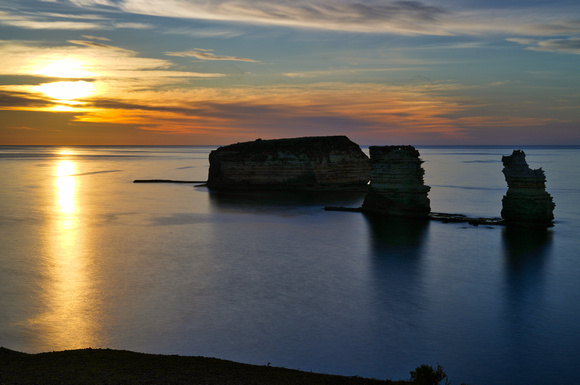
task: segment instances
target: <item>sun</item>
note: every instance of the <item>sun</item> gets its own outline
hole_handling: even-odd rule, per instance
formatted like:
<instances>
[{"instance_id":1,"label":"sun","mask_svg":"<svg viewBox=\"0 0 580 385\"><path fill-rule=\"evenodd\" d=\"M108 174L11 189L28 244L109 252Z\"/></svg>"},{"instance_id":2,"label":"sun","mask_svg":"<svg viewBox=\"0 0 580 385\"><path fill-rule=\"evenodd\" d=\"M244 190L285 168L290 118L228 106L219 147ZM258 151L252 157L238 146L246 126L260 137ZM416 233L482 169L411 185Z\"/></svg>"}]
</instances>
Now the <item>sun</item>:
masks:
<instances>
[{"instance_id":1,"label":"sun","mask_svg":"<svg viewBox=\"0 0 580 385\"><path fill-rule=\"evenodd\" d=\"M54 99L71 102L75 100L89 96L96 90L92 83L84 81L62 81L60 82L45 83L37 86L37 90L43 93L47 96Z\"/></svg>"}]
</instances>

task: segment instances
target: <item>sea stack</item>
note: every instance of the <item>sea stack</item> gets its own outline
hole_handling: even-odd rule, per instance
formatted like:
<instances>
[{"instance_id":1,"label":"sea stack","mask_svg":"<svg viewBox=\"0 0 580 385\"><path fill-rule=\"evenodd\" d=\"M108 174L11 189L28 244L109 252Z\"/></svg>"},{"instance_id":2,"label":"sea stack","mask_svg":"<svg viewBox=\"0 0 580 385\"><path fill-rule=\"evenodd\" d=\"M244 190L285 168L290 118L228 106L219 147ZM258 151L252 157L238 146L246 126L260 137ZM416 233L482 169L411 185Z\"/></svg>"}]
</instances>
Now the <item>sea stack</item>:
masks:
<instances>
[{"instance_id":1,"label":"sea stack","mask_svg":"<svg viewBox=\"0 0 580 385\"><path fill-rule=\"evenodd\" d=\"M430 212L430 202L427 195L431 188L424 185L424 170L421 166L423 162L419 157L419 151L412 146L370 146L370 154L371 168L369 189L362 205L362 210L366 212L373 212L390 215L413 217L427 217Z\"/></svg>"},{"instance_id":2,"label":"sea stack","mask_svg":"<svg viewBox=\"0 0 580 385\"><path fill-rule=\"evenodd\" d=\"M220 190L315 190L330 191L354 190L367 191L370 169L370 162L367 156L358 145L345 136L322 136L267 140L260 140L234 144L218 148L210 153L209 158L210 166L207 184L209 188Z\"/></svg>"},{"instance_id":3,"label":"sea stack","mask_svg":"<svg viewBox=\"0 0 580 385\"><path fill-rule=\"evenodd\" d=\"M503 156L502 160L504 167L502 171L508 185L508 189L506 194L502 200L502 207L501 216L507 224L513 223L533 225L550 226L554 218L553 212L555 205L550 194L546 192L545 186L546 178L544 172L541 168L534 170L530 169L525 159L525 153L521 150L514 150L511 156Z\"/></svg>"}]
</instances>

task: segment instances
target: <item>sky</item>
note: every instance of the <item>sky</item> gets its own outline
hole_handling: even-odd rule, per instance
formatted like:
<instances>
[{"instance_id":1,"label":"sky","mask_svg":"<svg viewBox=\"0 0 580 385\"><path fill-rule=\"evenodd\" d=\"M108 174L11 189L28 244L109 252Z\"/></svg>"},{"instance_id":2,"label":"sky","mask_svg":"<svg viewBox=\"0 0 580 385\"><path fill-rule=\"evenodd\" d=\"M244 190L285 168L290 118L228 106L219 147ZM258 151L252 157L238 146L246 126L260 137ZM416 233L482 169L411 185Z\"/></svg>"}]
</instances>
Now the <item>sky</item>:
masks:
<instances>
[{"instance_id":1,"label":"sky","mask_svg":"<svg viewBox=\"0 0 580 385\"><path fill-rule=\"evenodd\" d=\"M346 135L360 145L475 145L580 144L580 2L576 0L437 0L405 1L361 0L0 0L0 144L29 145L220 145L250 140L323 135Z\"/></svg>"}]
</instances>

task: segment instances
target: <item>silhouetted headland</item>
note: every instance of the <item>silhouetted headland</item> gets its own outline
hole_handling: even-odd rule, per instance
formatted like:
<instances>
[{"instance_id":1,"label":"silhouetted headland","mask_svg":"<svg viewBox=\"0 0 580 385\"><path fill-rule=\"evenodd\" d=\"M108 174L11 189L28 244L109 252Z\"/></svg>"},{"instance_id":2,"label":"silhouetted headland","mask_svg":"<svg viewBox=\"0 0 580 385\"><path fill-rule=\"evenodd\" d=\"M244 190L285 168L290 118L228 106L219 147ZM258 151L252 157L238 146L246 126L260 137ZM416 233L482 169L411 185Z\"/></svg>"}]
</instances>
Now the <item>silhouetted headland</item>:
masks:
<instances>
[{"instance_id":1,"label":"silhouetted headland","mask_svg":"<svg viewBox=\"0 0 580 385\"><path fill-rule=\"evenodd\" d=\"M164 384L183 385L187 384L228 385L248 384L261 385L290 384L337 384L352 385L409 384L409 381L391 381L315 373L283 368L273 367L269 365L251 365L213 358L170 355L145 354L122 350L100 349L84 349L34 354L21 353L0 347L0 381L2 385L42 384L53 385L82 384L86 385L99 384L144 384L153 385Z\"/></svg>"}]
</instances>

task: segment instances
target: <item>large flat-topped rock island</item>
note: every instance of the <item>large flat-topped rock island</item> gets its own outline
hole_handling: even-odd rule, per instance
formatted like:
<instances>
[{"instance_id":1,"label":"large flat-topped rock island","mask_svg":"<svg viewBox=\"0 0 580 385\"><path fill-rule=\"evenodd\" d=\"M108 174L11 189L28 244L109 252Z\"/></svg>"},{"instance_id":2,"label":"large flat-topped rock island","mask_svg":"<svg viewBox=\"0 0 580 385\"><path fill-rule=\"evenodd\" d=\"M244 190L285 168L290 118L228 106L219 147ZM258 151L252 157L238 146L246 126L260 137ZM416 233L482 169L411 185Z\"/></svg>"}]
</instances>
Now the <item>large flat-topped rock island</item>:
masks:
<instances>
[{"instance_id":1,"label":"large flat-topped rock island","mask_svg":"<svg viewBox=\"0 0 580 385\"><path fill-rule=\"evenodd\" d=\"M261 140L239 143L221 147L211 152L209 156L210 165L207 186L212 189L227 190L320 190L327 191L338 190L366 190L370 173L370 160L358 145L345 136L319 136L269 140Z\"/></svg>"}]
</instances>

